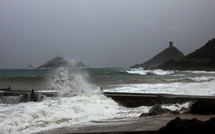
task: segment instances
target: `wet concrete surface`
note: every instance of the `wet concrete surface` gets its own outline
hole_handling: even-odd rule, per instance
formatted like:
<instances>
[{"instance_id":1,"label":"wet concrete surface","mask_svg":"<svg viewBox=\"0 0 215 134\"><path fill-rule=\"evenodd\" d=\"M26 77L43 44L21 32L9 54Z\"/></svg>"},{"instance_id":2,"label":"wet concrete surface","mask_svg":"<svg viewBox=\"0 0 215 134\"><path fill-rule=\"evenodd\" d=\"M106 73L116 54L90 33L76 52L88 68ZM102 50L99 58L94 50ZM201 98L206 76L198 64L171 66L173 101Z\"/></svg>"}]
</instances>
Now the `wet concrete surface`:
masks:
<instances>
[{"instance_id":1,"label":"wet concrete surface","mask_svg":"<svg viewBox=\"0 0 215 134\"><path fill-rule=\"evenodd\" d=\"M134 133L151 134L156 133L160 128L164 126L171 120L176 119L174 118L179 117L182 119L191 119L195 118L199 120L204 121L208 120L212 117L215 117L215 115L204 115L184 114L174 115L168 114L164 114L166 115L151 116L135 118L119 119L107 120L97 121L93 121L88 124L84 124L76 125L68 127L57 128L55 129L43 131L34 134L53 134L72 133L83 133L90 134L107 133L111 134L112 133Z\"/></svg>"}]
</instances>

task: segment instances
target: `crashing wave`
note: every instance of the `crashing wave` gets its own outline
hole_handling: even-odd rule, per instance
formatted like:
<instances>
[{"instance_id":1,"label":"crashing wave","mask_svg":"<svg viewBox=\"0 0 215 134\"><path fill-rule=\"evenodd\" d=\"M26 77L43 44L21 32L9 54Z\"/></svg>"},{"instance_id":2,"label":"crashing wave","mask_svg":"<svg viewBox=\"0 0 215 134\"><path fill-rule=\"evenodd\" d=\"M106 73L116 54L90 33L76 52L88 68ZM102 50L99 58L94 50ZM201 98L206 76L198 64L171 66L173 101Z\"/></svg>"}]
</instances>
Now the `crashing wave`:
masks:
<instances>
[{"instance_id":1,"label":"crashing wave","mask_svg":"<svg viewBox=\"0 0 215 134\"><path fill-rule=\"evenodd\" d=\"M59 96L64 97L73 96L82 93L100 93L100 88L96 86L91 84L87 79L88 75L85 73L79 70L70 69L66 68L61 68L57 70L56 74L53 79L50 80L51 85L53 89L57 90Z\"/></svg>"},{"instance_id":2,"label":"crashing wave","mask_svg":"<svg viewBox=\"0 0 215 134\"><path fill-rule=\"evenodd\" d=\"M207 82L215 80L215 77L210 77L202 76L200 77L187 77L175 79L167 79L163 81L172 82Z\"/></svg>"},{"instance_id":3,"label":"crashing wave","mask_svg":"<svg viewBox=\"0 0 215 134\"><path fill-rule=\"evenodd\" d=\"M167 71L159 69L151 70L145 70L141 68L135 68L137 69L132 69L125 71L130 74L146 75L154 74L155 75L167 75L174 74L174 71Z\"/></svg>"}]
</instances>

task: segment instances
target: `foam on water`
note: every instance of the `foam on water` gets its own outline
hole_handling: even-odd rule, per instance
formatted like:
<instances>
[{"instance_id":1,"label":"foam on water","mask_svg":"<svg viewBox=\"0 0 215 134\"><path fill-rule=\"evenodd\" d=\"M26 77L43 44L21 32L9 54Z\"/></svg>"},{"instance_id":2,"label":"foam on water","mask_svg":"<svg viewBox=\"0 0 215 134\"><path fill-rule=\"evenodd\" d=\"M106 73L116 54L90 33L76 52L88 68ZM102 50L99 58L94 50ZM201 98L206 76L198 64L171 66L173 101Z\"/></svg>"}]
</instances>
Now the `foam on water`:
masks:
<instances>
[{"instance_id":1,"label":"foam on water","mask_svg":"<svg viewBox=\"0 0 215 134\"><path fill-rule=\"evenodd\" d=\"M207 76L202 76L198 77L186 77L175 79L167 79L163 81L172 82L178 82L182 81L189 82L205 82L215 80L215 77L211 76L205 77Z\"/></svg>"},{"instance_id":2,"label":"foam on water","mask_svg":"<svg viewBox=\"0 0 215 134\"><path fill-rule=\"evenodd\" d=\"M174 71L165 71L160 69L150 70L145 70L141 68L134 68L136 69L131 69L126 71L127 73L132 74L146 75L150 74L159 75L169 75L174 73Z\"/></svg>"},{"instance_id":3,"label":"foam on water","mask_svg":"<svg viewBox=\"0 0 215 134\"><path fill-rule=\"evenodd\" d=\"M120 116L120 107L117 103L110 99L106 97L99 92L97 87L89 83L86 78L88 76L83 73L78 72L80 71L69 70L62 68L57 71L56 76L50 80L53 87L55 91L59 92L59 97L53 98L47 98L43 101L34 103L32 102L15 104L0 104L0 123L1 129L0 133L26 133L35 132L41 130L49 129L54 128L87 122L94 120L98 120Z\"/></svg>"},{"instance_id":4,"label":"foam on water","mask_svg":"<svg viewBox=\"0 0 215 134\"><path fill-rule=\"evenodd\" d=\"M69 126L77 124L81 124L90 123L94 121L117 119L132 118L136 118L142 113L147 113L151 107L142 106L137 108L127 108L120 106L113 100L104 96L99 90L98 86L92 85L88 80L88 75L80 70L70 70L62 68L57 70L56 74L50 81L50 86L51 84L54 90L51 91L57 91L59 94L59 96L54 98L46 98L41 102L33 102L14 104L0 104L0 133L6 134L9 133L27 133L38 132L42 130L46 130L65 126ZM189 83L177 82L159 83L149 84L151 83L143 84L125 84L118 87L107 90L105 91L114 92L128 92L151 93L164 93L200 95L210 95L215 94L215 90L213 90L215 86L215 80L213 79L207 82L207 78L195 78L198 79L206 80L200 83L195 82ZM186 104L162 105L163 108L167 108L171 110L178 110L183 107L188 107L189 103L184 103ZM162 75L166 75L174 73L170 71L162 71L154 70L158 75L158 71ZM147 71L146 69L141 72Z\"/></svg>"},{"instance_id":5,"label":"foam on water","mask_svg":"<svg viewBox=\"0 0 215 134\"><path fill-rule=\"evenodd\" d=\"M102 95L90 95L82 94L74 97L54 98L48 99L42 102L36 103L31 102L29 103L21 103L17 105L11 105L1 104L0 114L0 133L29 133L61 127L69 126L77 124L89 123L91 121L96 121L116 119L134 118L138 117L142 113L147 113L152 106L143 106L136 108L130 108L120 107L117 103L110 99ZM183 107L187 108L189 103L184 104L166 105L162 105L162 107L172 110L179 110Z\"/></svg>"},{"instance_id":6,"label":"foam on water","mask_svg":"<svg viewBox=\"0 0 215 134\"><path fill-rule=\"evenodd\" d=\"M215 80L210 80L212 81L200 82L196 82L188 83L180 82L166 83L162 83L144 84L128 84L122 85L118 87L105 90L105 92L120 92L139 93L146 93L165 94L170 94L189 95L193 95L208 96L215 95L215 88L214 90L215 84Z\"/></svg>"},{"instance_id":7,"label":"foam on water","mask_svg":"<svg viewBox=\"0 0 215 134\"><path fill-rule=\"evenodd\" d=\"M215 74L215 71L182 71L184 72L198 74Z\"/></svg>"},{"instance_id":8,"label":"foam on water","mask_svg":"<svg viewBox=\"0 0 215 134\"><path fill-rule=\"evenodd\" d=\"M48 99L42 102L34 103L33 102L27 103L22 103L15 105L11 105L1 104L0 107L1 107L0 112L1 113L0 118L0 126L4 126L4 131L11 133L18 133L16 132L28 133L36 131L70 125L87 122L93 120L115 117L119 111L119 107L117 103L110 99L109 99L102 95L92 95L83 94L73 97L55 98Z\"/></svg>"},{"instance_id":9,"label":"foam on water","mask_svg":"<svg viewBox=\"0 0 215 134\"><path fill-rule=\"evenodd\" d=\"M111 99L106 97L98 91L98 87L91 84L87 81L87 75L78 71L63 69L65 68L60 68L57 72L55 77L50 80L53 87L55 91L59 92L59 96L54 98L46 98L41 102L33 102L14 104L0 104L0 133L23 133L27 133L38 132L42 130L46 130L65 126L69 126L77 124L89 123L91 121L113 119L117 119L128 117L137 117L141 112L138 110L144 111L148 111L148 107L143 107L140 109L131 109L119 106L116 102Z\"/></svg>"}]
</instances>

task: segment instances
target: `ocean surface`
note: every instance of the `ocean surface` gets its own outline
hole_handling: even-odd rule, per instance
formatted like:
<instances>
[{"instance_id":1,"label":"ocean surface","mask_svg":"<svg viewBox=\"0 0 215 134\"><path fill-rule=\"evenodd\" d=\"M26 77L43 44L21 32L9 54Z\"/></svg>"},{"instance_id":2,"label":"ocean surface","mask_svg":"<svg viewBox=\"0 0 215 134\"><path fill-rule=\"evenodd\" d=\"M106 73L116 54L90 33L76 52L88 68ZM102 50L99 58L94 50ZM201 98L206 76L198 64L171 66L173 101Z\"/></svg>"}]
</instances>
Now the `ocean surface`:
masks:
<instances>
[{"instance_id":1,"label":"ocean surface","mask_svg":"<svg viewBox=\"0 0 215 134\"><path fill-rule=\"evenodd\" d=\"M26 90L31 91L31 89L42 92L57 92L59 97L45 97L44 101L38 102L16 103L16 98L10 98L6 101L0 96L0 133L7 134L15 134L20 133L27 134L60 127L84 124L89 124L95 121L108 120L114 119L137 118L142 113L147 113L152 106L143 106L135 108L127 108L119 105L111 99L104 96L101 92L152 93L190 95L215 96L215 72L197 71L177 71L151 70L118 68L94 68L72 69L61 68L59 69L0 69L0 89L11 87L11 90ZM188 107L190 103L189 102L182 104L163 105L161 106L172 110L178 110L183 107Z\"/></svg>"}]
</instances>

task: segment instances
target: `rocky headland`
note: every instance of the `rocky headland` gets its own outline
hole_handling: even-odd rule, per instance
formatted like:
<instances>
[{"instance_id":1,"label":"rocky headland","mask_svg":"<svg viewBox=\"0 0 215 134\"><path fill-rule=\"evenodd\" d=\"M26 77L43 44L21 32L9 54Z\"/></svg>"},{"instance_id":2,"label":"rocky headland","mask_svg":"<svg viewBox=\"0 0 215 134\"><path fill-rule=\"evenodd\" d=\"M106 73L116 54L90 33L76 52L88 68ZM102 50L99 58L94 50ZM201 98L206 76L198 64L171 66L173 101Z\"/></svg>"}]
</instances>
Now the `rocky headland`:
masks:
<instances>
[{"instance_id":1,"label":"rocky headland","mask_svg":"<svg viewBox=\"0 0 215 134\"><path fill-rule=\"evenodd\" d=\"M130 67L133 68L137 68L141 67L147 69L155 69L174 70L198 70L215 71L215 39L211 39L213 40L209 40L204 46L189 54L185 56L184 55L184 54L175 47L174 47L172 42L169 43L169 48L167 48L155 56L151 59L141 64L137 64Z\"/></svg>"},{"instance_id":2,"label":"rocky headland","mask_svg":"<svg viewBox=\"0 0 215 134\"><path fill-rule=\"evenodd\" d=\"M210 40L202 47L198 49L192 53L189 54L179 60L172 59L158 66L159 69L172 70L209 70L207 71L215 70L215 39L211 39L213 40Z\"/></svg>"},{"instance_id":3,"label":"rocky headland","mask_svg":"<svg viewBox=\"0 0 215 134\"><path fill-rule=\"evenodd\" d=\"M167 48L149 60L141 64L137 64L133 66L130 67L133 68L140 68L138 67L147 68L154 68L160 65L161 64L162 64L171 59L177 60L185 56L184 55L184 54L175 47L173 46L173 42L169 42L169 48Z\"/></svg>"}]
</instances>

